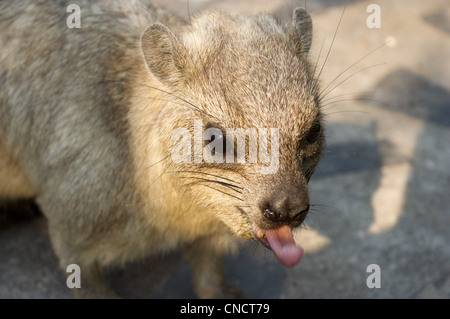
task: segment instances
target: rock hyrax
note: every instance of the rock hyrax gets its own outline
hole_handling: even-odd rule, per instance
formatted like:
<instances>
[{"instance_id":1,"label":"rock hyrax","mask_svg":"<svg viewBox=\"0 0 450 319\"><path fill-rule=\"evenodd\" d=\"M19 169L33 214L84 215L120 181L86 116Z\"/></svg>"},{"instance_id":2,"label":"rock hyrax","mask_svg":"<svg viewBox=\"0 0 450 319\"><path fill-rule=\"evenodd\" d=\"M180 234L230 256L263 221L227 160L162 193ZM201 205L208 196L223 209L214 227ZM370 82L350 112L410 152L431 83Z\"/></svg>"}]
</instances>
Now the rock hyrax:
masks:
<instances>
[{"instance_id":1,"label":"rock hyrax","mask_svg":"<svg viewBox=\"0 0 450 319\"><path fill-rule=\"evenodd\" d=\"M80 297L111 296L101 272L101 267L182 248L191 265L195 290L199 297L229 296L235 292L222 278L223 255L237 248L237 238L254 240L269 248L284 266L295 266L304 251L295 244L292 231L302 223L309 210L308 182L321 156L324 144L318 82L308 58L312 34L312 19L304 9L296 8L291 23L282 25L269 15L233 15L220 11L205 11L186 23L173 15L149 5L145 9L139 1L76 1L81 9L80 28L69 28L67 8L64 1L30 0L0 2L0 197L3 201L34 198L47 219L53 247L64 270L70 264L79 264L82 274L82 289L75 289Z\"/></svg>"}]
</instances>

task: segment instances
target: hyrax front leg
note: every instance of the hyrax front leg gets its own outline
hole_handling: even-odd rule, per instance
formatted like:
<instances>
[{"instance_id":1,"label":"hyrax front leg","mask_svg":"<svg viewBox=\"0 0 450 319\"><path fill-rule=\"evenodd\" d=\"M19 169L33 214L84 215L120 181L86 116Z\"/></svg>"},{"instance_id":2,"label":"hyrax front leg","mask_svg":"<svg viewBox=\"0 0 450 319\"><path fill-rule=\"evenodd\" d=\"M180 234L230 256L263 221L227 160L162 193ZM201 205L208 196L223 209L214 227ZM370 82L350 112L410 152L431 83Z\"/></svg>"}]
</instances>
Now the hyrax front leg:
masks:
<instances>
[{"instance_id":1,"label":"hyrax front leg","mask_svg":"<svg viewBox=\"0 0 450 319\"><path fill-rule=\"evenodd\" d=\"M227 283L224 278L223 270L224 258L224 253L218 250L210 243L215 242L211 237L206 239L199 240L186 249L186 257L191 266L193 282L195 291L198 297L203 299L214 298L245 298L245 293L239 290L231 284Z\"/></svg>"},{"instance_id":2,"label":"hyrax front leg","mask_svg":"<svg viewBox=\"0 0 450 319\"><path fill-rule=\"evenodd\" d=\"M81 288L74 288L74 294L75 298L82 299L115 299L119 297L107 284L105 279L101 267L95 262L91 264L80 265L81 273L82 275Z\"/></svg>"},{"instance_id":3,"label":"hyrax front leg","mask_svg":"<svg viewBox=\"0 0 450 319\"><path fill-rule=\"evenodd\" d=\"M114 291L109 287L105 279L100 265L96 259L91 249L82 248L85 245L74 239L69 241L67 237L57 226L50 226L50 236L56 255L58 256L60 265L63 271L68 277L72 274L66 271L68 266L74 264L79 266L80 272L79 282L81 286L80 288L74 287L70 287L73 291L75 297L81 299L95 299L118 298Z\"/></svg>"}]
</instances>

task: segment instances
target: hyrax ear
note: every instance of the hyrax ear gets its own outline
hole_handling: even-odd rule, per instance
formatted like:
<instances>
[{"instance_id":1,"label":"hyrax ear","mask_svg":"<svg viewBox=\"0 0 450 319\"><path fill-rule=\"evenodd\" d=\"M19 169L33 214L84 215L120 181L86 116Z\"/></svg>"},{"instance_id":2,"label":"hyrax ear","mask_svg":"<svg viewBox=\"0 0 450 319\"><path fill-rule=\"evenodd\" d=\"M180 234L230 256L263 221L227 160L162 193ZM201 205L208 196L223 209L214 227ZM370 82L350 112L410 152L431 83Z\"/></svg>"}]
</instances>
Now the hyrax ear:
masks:
<instances>
[{"instance_id":1,"label":"hyrax ear","mask_svg":"<svg viewBox=\"0 0 450 319\"><path fill-rule=\"evenodd\" d=\"M149 69L156 78L163 83L170 86L173 86L177 84L182 80L183 70L185 66L186 56L186 50L184 47L174 34L165 26L161 24L153 24L144 31L141 37L141 47L143 55Z\"/></svg>"},{"instance_id":2,"label":"hyrax ear","mask_svg":"<svg viewBox=\"0 0 450 319\"><path fill-rule=\"evenodd\" d=\"M303 8L299 7L294 10L293 19L293 31L292 36L296 47L296 51L300 54L307 54L310 49L312 41L312 21L311 17L307 11Z\"/></svg>"}]
</instances>

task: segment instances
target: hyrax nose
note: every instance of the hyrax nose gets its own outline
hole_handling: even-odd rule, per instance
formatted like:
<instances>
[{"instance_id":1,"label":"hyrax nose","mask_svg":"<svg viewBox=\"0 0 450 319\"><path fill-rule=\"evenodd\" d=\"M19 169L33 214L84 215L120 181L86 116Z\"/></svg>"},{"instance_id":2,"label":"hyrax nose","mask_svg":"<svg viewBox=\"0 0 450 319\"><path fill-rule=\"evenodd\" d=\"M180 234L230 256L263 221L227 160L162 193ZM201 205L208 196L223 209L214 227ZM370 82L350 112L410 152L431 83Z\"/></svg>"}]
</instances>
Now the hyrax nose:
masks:
<instances>
[{"instance_id":1,"label":"hyrax nose","mask_svg":"<svg viewBox=\"0 0 450 319\"><path fill-rule=\"evenodd\" d=\"M265 204L262 208L262 212L265 218L272 222L282 222L284 223L301 222L305 219L310 207L308 199L302 201L302 198L294 198L292 199L287 199L275 201L270 201Z\"/></svg>"}]
</instances>

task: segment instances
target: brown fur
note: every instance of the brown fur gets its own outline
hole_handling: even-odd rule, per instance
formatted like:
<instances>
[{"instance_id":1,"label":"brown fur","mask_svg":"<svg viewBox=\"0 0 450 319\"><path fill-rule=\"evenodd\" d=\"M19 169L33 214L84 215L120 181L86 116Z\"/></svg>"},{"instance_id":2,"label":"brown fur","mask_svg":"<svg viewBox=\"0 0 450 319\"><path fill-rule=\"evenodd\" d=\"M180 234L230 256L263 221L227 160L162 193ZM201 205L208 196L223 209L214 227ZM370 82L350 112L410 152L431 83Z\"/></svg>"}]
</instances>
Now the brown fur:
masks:
<instances>
[{"instance_id":1,"label":"brown fur","mask_svg":"<svg viewBox=\"0 0 450 319\"><path fill-rule=\"evenodd\" d=\"M83 277L82 288L76 291L83 297L110 295L101 273L101 267L183 247L193 267L193 281L199 297L218 297L234 291L223 280L221 263L224 254L237 248L232 235L253 238L251 224L267 229L279 225L265 219L261 212L261 202L295 198L307 204L307 183L323 148L323 134L311 143L305 142L315 124L321 121L316 80L306 57L311 39L309 14L296 10L293 25L286 28L267 15L232 16L220 11L204 12L186 26L174 16L150 6L147 11L136 1L77 1L82 10L82 29L66 28L66 3L39 1L4 1L0 3L0 148L0 198L34 197L48 219L53 246L63 268L72 263L81 265ZM170 157L170 151L176 142L171 139L173 129L184 127L193 132L193 120L200 120L227 128L278 128L280 133L280 162L278 172L270 175L259 175L260 164L175 164ZM288 223L293 228L302 222Z\"/></svg>"},{"instance_id":2,"label":"brown fur","mask_svg":"<svg viewBox=\"0 0 450 319\"><path fill-rule=\"evenodd\" d=\"M30 198L35 196L34 188L30 183L25 170L21 164L20 166L19 161L12 160L10 156L6 151L5 147L0 143L0 181L9 181L7 182L0 183L0 194L5 198Z\"/></svg>"}]
</instances>

